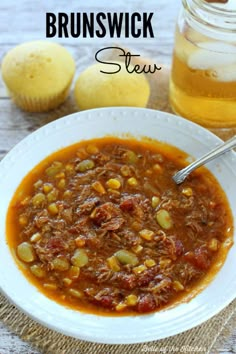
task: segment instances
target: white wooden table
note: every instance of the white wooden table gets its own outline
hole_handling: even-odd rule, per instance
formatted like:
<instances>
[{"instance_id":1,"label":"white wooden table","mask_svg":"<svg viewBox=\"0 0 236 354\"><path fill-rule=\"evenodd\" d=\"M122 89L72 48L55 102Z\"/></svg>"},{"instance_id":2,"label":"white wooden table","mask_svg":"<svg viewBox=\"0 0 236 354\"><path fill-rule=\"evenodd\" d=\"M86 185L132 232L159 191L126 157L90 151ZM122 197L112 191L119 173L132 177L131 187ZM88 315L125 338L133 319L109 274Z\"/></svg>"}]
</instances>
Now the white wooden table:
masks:
<instances>
[{"instance_id":1,"label":"white wooden table","mask_svg":"<svg viewBox=\"0 0 236 354\"><path fill-rule=\"evenodd\" d=\"M126 12L130 11L147 12L155 12L154 19L153 19L155 39L124 39L111 41L109 38L101 39L64 39L56 40L70 50L77 62L78 72L89 63L94 61L94 55L96 51L107 45L112 45L115 43L125 47L134 48L136 53L151 58L157 63L161 63L170 64L173 45L173 37L176 17L180 6L181 0L151 0L147 1L139 0L115 0L117 1L103 0L70 1L62 0L58 1L52 0L33 1L23 0L0 0L0 59L12 47L22 42L37 39L45 39L46 33L45 17L46 12L83 12L106 11ZM0 81L0 159L17 143L32 131L51 120L57 118L63 114L62 110L56 111L52 114L30 114L22 112L13 105L9 99L2 81ZM0 354L33 354L38 353L29 344L22 341L2 323L0 323ZM236 327L235 332L224 344L223 348L217 348L222 353L236 353ZM72 113L66 107L64 114Z\"/></svg>"}]
</instances>

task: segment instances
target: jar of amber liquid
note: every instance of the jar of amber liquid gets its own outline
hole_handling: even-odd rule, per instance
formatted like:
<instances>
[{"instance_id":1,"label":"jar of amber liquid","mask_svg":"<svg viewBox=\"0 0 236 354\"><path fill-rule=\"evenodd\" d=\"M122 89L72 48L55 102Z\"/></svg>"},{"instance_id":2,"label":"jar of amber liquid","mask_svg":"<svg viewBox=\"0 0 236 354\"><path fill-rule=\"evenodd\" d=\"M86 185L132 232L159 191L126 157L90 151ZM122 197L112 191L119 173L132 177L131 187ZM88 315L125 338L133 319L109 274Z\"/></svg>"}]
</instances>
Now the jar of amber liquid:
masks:
<instances>
[{"instance_id":1,"label":"jar of amber liquid","mask_svg":"<svg viewBox=\"0 0 236 354\"><path fill-rule=\"evenodd\" d=\"M223 128L236 127L236 0L220 1L182 0L183 6L177 24L170 85L170 102L174 112L197 123L209 128Z\"/></svg>"}]
</instances>

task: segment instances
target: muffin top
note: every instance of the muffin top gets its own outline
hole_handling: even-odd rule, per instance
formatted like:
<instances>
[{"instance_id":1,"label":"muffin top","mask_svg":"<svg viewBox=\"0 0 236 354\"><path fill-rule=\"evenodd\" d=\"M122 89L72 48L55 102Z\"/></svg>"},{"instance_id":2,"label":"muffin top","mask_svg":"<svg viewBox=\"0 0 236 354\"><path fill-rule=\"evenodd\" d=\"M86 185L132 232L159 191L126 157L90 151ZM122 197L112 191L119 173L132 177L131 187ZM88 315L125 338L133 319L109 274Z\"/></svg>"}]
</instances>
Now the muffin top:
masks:
<instances>
[{"instance_id":1,"label":"muffin top","mask_svg":"<svg viewBox=\"0 0 236 354\"><path fill-rule=\"evenodd\" d=\"M69 52L59 44L45 41L32 41L17 46L8 52L2 62L2 76L9 90L15 93L32 97L41 97L52 96L66 89L72 80L75 70L75 63L73 58Z\"/></svg>"},{"instance_id":2,"label":"muffin top","mask_svg":"<svg viewBox=\"0 0 236 354\"><path fill-rule=\"evenodd\" d=\"M112 62L107 61L106 64L95 64L89 67L81 73L75 84L75 90L74 92L76 101L80 109L89 109L101 107L118 106L128 106L145 107L148 101L150 92L150 88L146 75L134 73L134 67L130 63L129 68L130 72L127 71L125 63L119 61L120 68L119 72L111 74L103 73L106 72L110 72L118 69L117 67L111 66Z\"/></svg>"}]
</instances>

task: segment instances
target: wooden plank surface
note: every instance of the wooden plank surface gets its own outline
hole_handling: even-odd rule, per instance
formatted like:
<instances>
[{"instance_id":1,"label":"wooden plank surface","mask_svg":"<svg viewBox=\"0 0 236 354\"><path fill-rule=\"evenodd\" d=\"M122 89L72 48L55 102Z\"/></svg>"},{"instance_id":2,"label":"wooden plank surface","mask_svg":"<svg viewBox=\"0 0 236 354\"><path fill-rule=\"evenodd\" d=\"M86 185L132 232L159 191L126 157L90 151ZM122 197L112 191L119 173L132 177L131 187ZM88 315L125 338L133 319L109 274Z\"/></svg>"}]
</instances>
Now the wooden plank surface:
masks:
<instances>
[{"instance_id":1,"label":"wooden plank surface","mask_svg":"<svg viewBox=\"0 0 236 354\"><path fill-rule=\"evenodd\" d=\"M0 5L0 61L7 51L14 46L25 41L45 38L45 12L94 12L103 11L126 12L130 11L149 12L151 11L155 13L154 22L154 27L155 39L116 39L112 40L108 38L102 39L59 39L57 41L64 45L72 54L76 60L77 66L77 74L90 63L94 62L94 55L96 51L105 46L115 44L130 48L134 48L135 53L152 58L155 63L161 63L170 64L173 45L173 38L175 23L181 0L151 0L147 1L139 0L134 1L120 0L112 1L108 0L69 1L63 0L57 1L53 0L33 1L23 0L19 1L5 0L1 0ZM31 132L50 121L70 113L74 112L73 97L71 96L63 106L49 114L32 114L23 112L16 107L9 99L1 78L0 78L0 159L16 144ZM0 323L0 354L6 354L11 353L34 354L39 353L28 344L22 341L2 323ZM236 353L236 329L233 335L227 339L221 348L215 348L221 353Z\"/></svg>"}]
</instances>

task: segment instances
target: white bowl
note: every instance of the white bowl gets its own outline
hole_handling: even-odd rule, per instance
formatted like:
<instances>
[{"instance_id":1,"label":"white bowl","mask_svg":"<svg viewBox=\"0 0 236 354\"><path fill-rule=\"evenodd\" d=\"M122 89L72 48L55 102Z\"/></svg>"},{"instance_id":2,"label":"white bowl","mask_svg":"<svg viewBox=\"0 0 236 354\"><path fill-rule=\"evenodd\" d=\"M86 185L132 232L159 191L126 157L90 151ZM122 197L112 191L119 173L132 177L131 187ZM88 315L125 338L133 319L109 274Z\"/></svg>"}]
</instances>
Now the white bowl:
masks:
<instances>
[{"instance_id":1,"label":"white bowl","mask_svg":"<svg viewBox=\"0 0 236 354\"><path fill-rule=\"evenodd\" d=\"M134 137L146 136L169 143L185 151L195 158L199 157L221 142L221 140L208 131L188 121L173 115L153 110L130 108L107 108L87 111L76 113L53 122L36 131L18 144L0 163L0 194L1 198L0 209L0 286L2 291L15 305L32 318L46 326L67 335L94 342L117 344L145 342L164 338L182 332L200 324L216 314L231 302L236 297L236 279L234 269L236 269L236 244L230 250L225 263L213 281L199 294L189 302L180 304L173 308L145 315L118 317L108 317L82 313L67 308L51 300L38 291L24 276L18 268L6 243L6 214L9 203L17 187L25 175L37 164L52 152L81 140L99 137L109 134L120 136L125 133L131 133ZM219 181L227 196L234 216L236 212L236 155L232 151L223 157L216 160L208 165L209 168Z\"/></svg>"}]
</instances>

